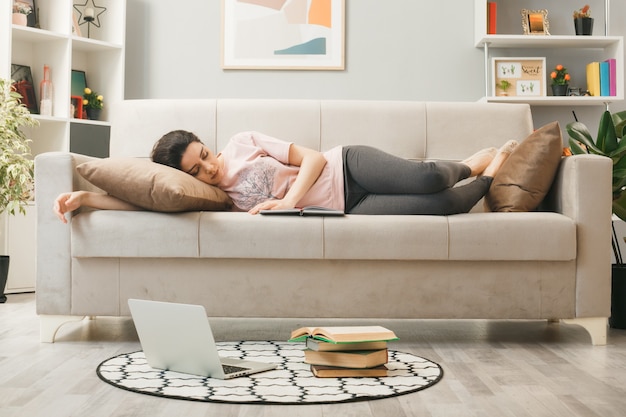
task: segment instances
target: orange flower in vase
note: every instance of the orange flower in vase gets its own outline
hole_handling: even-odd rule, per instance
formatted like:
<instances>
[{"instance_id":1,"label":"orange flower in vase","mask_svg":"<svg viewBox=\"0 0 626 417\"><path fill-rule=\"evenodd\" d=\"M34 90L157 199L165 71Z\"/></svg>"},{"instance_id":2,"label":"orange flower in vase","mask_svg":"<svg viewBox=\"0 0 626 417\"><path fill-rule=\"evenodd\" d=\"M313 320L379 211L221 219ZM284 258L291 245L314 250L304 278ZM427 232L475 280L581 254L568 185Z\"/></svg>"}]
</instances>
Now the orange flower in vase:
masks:
<instances>
[{"instance_id":1,"label":"orange flower in vase","mask_svg":"<svg viewBox=\"0 0 626 417\"><path fill-rule=\"evenodd\" d=\"M571 77L567 70L563 65L559 64L555 68L551 73L550 76L552 80L552 88L554 96L563 96L567 95L568 86L570 81Z\"/></svg>"}]
</instances>

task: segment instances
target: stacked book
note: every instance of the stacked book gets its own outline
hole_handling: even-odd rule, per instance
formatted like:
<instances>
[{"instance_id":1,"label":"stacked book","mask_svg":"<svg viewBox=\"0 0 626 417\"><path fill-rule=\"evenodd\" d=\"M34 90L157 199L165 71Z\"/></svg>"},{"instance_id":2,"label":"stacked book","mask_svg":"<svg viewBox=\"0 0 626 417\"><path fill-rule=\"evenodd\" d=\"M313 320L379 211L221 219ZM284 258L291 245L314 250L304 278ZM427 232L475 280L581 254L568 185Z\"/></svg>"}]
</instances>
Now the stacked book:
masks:
<instances>
[{"instance_id":1,"label":"stacked book","mask_svg":"<svg viewBox=\"0 0 626 417\"><path fill-rule=\"evenodd\" d=\"M381 326L346 326L342 327L305 327L292 331L290 342L305 342L307 348L304 352L305 363L310 364L312 373L318 377L380 377L387 376L387 369L385 365L388 361L387 342L398 339L394 332Z\"/></svg>"},{"instance_id":2,"label":"stacked book","mask_svg":"<svg viewBox=\"0 0 626 417\"><path fill-rule=\"evenodd\" d=\"M608 59L601 62L592 62L588 64L586 68L587 84L587 88L591 96L616 96L616 59Z\"/></svg>"}]
</instances>

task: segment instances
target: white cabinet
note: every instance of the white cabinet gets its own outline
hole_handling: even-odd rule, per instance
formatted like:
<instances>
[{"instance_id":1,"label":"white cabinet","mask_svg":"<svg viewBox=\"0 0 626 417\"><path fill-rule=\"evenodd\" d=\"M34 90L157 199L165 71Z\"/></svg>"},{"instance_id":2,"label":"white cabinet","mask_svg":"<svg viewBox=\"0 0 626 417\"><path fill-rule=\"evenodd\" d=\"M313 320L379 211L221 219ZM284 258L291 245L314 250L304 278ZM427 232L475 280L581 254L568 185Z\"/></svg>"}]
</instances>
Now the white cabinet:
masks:
<instances>
[{"instance_id":1,"label":"white cabinet","mask_svg":"<svg viewBox=\"0 0 626 417\"><path fill-rule=\"evenodd\" d=\"M497 1L498 29L496 34L487 34L487 0L475 0L475 27L474 42L476 47L484 50L485 95L484 100L492 102L523 102L535 105L573 106L580 105L604 105L610 102L624 99L624 53L623 36L577 36L565 31L561 34L550 29L551 35L522 35L521 30L521 9L526 7L519 2ZM546 80L548 95L536 97L518 96L499 97L493 94L494 75L492 65L492 57L546 57ZM550 83L549 74L556 64L564 64L572 76L572 85L586 90L586 64L593 61L602 61L611 58L616 59L616 96L581 97L559 96L552 96L549 87ZM561 28L573 26L572 12L578 6L574 3L552 2L543 4L549 10L548 21L559 19L567 22L570 26L554 25ZM603 10L594 7L596 26L594 33L604 32L608 26L609 0L604 0ZM510 18L510 16L519 16L519 18Z\"/></svg>"},{"instance_id":2,"label":"white cabinet","mask_svg":"<svg viewBox=\"0 0 626 417\"><path fill-rule=\"evenodd\" d=\"M52 116L33 115L41 126L24 131L31 140L31 149L33 156L48 151L70 151L72 147L72 132L82 132L81 141L85 141L84 129L71 129L76 125L100 129L109 127L108 109L111 104L124 99L124 76L126 0L96 0L96 4L107 9L99 17L99 27L92 25L87 39L87 23L79 26L82 36L73 34L73 21L80 16L74 8L74 3L86 3L78 0L36 0L38 28L12 24L12 10L13 0L1 0L0 5L0 78L10 79L12 63L30 67L37 101L39 100L39 84L42 80L44 65L50 66L54 92ZM0 222L5 230L0 241L0 253L11 255L10 274L6 292L33 290L35 283L35 208L30 206L27 215L0 216ZM99 121L76 119L71 112L71 70L85 71L87 85L104 96L104 108ZM98 14L103 9L95 9Z\"/></svg>"}]
</instances>

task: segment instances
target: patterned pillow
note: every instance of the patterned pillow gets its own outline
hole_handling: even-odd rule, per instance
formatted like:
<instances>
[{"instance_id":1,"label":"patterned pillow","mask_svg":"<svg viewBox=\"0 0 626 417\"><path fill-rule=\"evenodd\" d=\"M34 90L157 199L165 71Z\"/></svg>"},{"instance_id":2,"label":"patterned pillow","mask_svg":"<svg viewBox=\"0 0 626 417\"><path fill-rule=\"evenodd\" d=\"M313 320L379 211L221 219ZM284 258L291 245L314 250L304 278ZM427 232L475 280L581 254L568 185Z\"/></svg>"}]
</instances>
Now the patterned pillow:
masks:
<instances>
[{"instance_id":1,"label":"patterned pillow","mask_svg":"<svg viewBox=\"0 0 626 417\"><path fill-rule=\"evenodd\" d=\"M560 126L557 122L552 122L538 129L518 145L497 173L485 198L486 207L491 211L502 212L522 212L535 210L548 192L552 184L561 159L563 144Z\"/></svg>"},{"instance_id":2,"label":"patterned pillow","mask_svg":"<svg viewBox=\"0 0 626 417\"><path fill-rule=\"evenodd\" d=\"M146 159L134 158L105 158L80 164L77 168L78 173L91 183L113 196L147 210L163 212L206 211L229 210L232 206L232 202L226 193L216 187L206 184L179 170Z\"/></svg>"}]
</instances>

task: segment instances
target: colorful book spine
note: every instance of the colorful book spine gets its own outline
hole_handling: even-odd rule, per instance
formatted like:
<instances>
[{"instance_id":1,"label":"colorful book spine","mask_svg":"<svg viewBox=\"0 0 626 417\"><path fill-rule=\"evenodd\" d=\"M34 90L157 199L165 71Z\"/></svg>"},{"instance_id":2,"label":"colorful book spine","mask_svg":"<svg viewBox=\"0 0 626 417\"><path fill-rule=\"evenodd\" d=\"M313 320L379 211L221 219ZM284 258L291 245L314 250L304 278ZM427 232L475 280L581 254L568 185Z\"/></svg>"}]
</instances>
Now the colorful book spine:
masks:
<instances>
[{"instance_id":1,"label":"colorful book spine","mask_svg":"<svg viewBox=\"0 0 626 417\"><path fill-rule=\"evenodd\" d=\"M610 80L609 67L609 63L605 61L599 63L600 77L600 96L610 96L610 86L609 88Z\"/></svg>"},{"instance_id":2,"label":"colorful book spine","mask_svg":"<svg viewBox=\"0 0 626 417\"><path fill-rule=\"evenodd\" d=\"M591 96L600 96L600 69L599 62L592 62L586 65L586 69L587 85L587 89Z\"/></svg>"},{"instance_id":3,"label":"colorful book spine","mask_svg":"<svg viewBox=\"0 0 626 417\"><path fill-rule=\"evenodd\" d=\"M496 34L497 20L497 3L493 2L487 2L487 34Z\"/></svg>"},{"instance_id":4,"label":"colorful book spine","mask_svg":"<svg viewBox=\"0 0 626 417\"><path fill-rule=\"evenodd\" d=\"M616 83L616 61L614 58L611 58L606 60L607 64L608 62L609 72L609 95L612 96L616 96L617 94Z\"/></svg>"}]
</instances>

